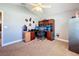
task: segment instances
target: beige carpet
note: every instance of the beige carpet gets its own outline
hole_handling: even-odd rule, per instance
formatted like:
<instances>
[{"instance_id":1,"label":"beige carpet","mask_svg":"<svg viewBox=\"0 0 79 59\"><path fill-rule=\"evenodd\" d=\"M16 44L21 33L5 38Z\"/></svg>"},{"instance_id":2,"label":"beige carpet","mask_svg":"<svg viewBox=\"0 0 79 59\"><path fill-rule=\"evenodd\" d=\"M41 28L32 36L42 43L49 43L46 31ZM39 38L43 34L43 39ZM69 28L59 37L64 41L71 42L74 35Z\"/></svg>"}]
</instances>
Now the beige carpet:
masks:
<instances>
[{"instance_id":1,"label":"beige carpet","mask_svg":"<svg viewBox=\"0 0 79 59\"><path fill-rule=\"evenodd\" d=\"M1 48L0 46L0 55L12 56L10 55L15 56L27 56L25 55L32 56L78 56L79 54L77 54L68 50L68 44L67 43L56 40L52 41L46 40L40 41L42 40L37 41L39 40L34 40L32 41L27 43L21 42L11 45L10 45L6 47Z\"/></svg>"}]
</instances>

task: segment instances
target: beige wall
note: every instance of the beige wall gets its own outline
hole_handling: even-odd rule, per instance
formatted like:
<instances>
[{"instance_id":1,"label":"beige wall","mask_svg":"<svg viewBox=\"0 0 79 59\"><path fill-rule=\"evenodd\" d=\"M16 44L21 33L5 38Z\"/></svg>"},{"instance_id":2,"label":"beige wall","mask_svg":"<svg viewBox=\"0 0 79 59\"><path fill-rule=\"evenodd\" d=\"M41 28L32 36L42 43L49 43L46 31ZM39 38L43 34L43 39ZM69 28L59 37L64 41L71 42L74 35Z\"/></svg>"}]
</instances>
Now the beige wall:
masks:
<instances>
[{"instance_id":1,"label":"beige wall","mask_svg":"<svg viewBox=\"0 0 79 59\"><path fill-rule=\"evenodd\" d=\"M68 11L67 11L54 15L48 17L48 18L52 18L55 19L55 35L58 34L60 35L59 38L64 39L68 39L68 22L70 18L71 20L71 17L75 14L76 10L70 10Z\"/></svg>"},{"instance_id":2,"label":"beige wall","mask_svg":"<svg viewBox=\"0 0 79 59\"><path fill-rule=\"evenodd\" d=\"M68 39L68 26L69 25L65 24L61 27L60 34L59 33L60 37L58 38L64 39Z\"/></svg>"},{"instance_id":3,"label":"beige wall","mask_svg":"<svg viewBox=\"0 0 79 59\"><path fill-rule=\"evenodd\" d=\"M58 15L57 15L54 17L56 21L56 25L55 23L56 27L56 33L59 33L60 37L59 35L59 38L64 39L68 39L68 22L70 18L71 20L71 17L75 14L76 10L69 10L71 11L66 11Z\"/></svg>"}]
</instances>

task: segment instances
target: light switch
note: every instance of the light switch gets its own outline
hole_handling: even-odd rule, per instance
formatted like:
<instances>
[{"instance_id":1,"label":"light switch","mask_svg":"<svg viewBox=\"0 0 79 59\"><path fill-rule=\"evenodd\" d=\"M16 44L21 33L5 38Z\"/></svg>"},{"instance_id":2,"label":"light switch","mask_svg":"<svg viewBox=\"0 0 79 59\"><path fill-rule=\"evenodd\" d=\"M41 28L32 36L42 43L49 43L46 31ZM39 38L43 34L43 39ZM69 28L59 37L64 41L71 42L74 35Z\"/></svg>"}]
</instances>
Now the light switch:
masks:
<instances>
[{"instance_id":1,"label":"light switch","mask_svg":"<svg viewBox=\"0 0 79 59\"><path fill-rule=\"evenodd\" d=\"M4 26L4 28L8 28L8 26Z\"/></svg>"}]
</instances>

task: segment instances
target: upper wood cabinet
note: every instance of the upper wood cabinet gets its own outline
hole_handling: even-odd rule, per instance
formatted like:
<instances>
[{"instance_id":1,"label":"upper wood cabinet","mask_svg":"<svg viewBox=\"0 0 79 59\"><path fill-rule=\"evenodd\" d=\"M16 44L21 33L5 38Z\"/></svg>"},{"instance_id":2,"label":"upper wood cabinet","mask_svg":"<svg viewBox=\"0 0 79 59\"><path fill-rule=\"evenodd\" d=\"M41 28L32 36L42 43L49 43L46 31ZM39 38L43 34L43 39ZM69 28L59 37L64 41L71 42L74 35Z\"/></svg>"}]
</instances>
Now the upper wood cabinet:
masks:
<instances>
[{"instance_id":1,"label":"upper wood cabinet","mask_svg":"<svg viewBox=\"0 0 79 59\"><path fill-rule=\"evenodd\" d=\"M47 19L49 20L44 19L43 20L38 22L39 27L40 26L43 25L44 26L51 25L52 26L52 30L51 31L47 31L46 36L48 40L54 40L55 36L55 23L54 19Z\"/></svg>"}]
</instances>

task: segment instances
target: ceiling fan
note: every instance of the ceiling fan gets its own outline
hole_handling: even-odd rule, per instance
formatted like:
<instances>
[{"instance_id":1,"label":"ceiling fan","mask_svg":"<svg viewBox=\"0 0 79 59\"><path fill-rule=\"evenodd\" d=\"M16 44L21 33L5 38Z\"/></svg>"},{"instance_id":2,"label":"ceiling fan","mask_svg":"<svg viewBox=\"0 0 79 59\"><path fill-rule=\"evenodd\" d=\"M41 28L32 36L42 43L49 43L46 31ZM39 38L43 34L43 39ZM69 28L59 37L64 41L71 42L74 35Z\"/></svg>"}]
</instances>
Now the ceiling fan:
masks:
<instances>
[{"instance_id":1,"label":"ceiling fan","mask_svg":"<svg viewBox=\"0 0 79 59\"><path fill-rule=\"evenodd\" d=\"M32 11L35 11L42 12L44 8L51 8L51 5L49 5L42 3L29 3L28 6L30 5L32 7ZM22 6L26 6L28 4L24 3L21 3Z\"/></svg>"},{"instance_id":2,"label":"ceiling fan","mask_svg":"<svg viewBox=\"0 0 79 59\"><path fill-rule=\"evenodd\" d=\"M37 11L42 12L44 8L51 8L51 5L46 5L42 3L33 3L29 4L32 5L32 11Z\"/></svg>"}]
</instances>

